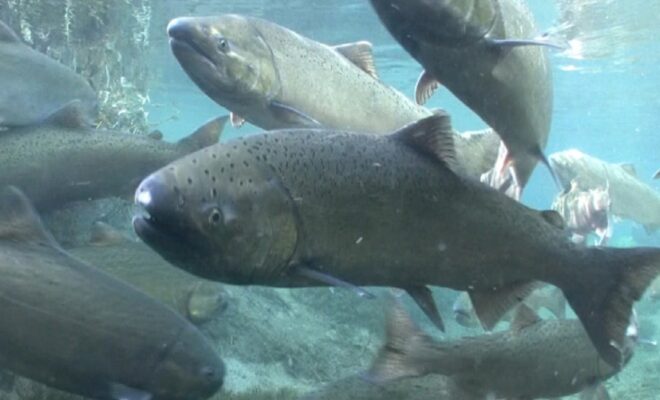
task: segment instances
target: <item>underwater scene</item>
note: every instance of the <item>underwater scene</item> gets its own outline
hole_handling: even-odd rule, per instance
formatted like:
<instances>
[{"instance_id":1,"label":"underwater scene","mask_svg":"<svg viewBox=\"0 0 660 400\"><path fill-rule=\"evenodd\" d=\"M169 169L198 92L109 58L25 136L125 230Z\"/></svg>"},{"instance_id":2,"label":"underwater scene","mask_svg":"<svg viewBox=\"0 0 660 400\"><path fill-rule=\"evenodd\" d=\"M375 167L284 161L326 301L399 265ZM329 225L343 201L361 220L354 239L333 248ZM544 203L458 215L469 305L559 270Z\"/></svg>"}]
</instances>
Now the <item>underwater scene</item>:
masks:
<instances>
[{"instance_id":1,"label":"underwater scene","mask_svg":"<svg viewBox=\"0 0 660 400\"><path fill-rule=\"evenodd\" d=\"M660 2L635 0L0 0L0 393L0 400L197 400L214 399L323 400L660 399L660 232L660 68Z\"/></svg>"}]
</instances>

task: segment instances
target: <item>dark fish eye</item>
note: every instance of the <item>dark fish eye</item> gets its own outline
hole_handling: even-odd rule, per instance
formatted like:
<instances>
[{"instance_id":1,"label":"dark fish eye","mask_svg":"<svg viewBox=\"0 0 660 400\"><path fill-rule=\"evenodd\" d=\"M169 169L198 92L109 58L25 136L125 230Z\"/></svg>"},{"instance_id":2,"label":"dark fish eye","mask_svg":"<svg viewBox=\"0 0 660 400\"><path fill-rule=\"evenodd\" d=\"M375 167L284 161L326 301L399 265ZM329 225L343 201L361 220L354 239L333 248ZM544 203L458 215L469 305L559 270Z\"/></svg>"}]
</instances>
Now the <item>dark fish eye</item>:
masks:
<instances>
[{"instance_id":1,"label":"dark fish eye","mask_svg":"<svg viewBox=\"0 0 660 400\"><path fill-rule=\"evenodd\" d=\"M220 38L218 42L218 47L221 51L225 52L229 50L229 44L226 38Z\"/></svg>"},{"instance_id":2,"label":"dark fish eye","mask_svg":"<svg viewBox=\"0 0 660 400\"><path fill-rule=\"evenodd\" d=\"M213 208L209 216L209 223L211 223L213 225L217 225L221 220L222 215L221 214L220 210L216 208Z\"/></svg>"}]
</instances>

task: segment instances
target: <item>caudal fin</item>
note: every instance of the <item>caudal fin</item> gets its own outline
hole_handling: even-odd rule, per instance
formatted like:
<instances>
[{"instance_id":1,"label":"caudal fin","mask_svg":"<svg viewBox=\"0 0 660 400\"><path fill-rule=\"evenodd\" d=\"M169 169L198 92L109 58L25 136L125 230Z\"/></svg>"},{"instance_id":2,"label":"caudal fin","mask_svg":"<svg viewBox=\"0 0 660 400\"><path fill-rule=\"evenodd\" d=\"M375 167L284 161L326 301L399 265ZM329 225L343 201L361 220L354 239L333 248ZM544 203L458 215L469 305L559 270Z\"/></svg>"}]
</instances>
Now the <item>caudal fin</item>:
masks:
<instances>
[{"instance_id":1,"label":"caudal fin","mask_svg":"<svg viewBox=\"0 0 660 400\"><path fill-rule=\"evenodd\" d=\"M399 302L391 298L387 318L385 343L374 360L370 369L363 374L364 378L372 382L381 383L404 378L422 376L426 374L420 363L415 361L415 355L431 344L432 339L423 333L415 324Z\"/></svg>"},{"instance_id":2,"label":"caudal fin","mask_svg":"<svg viewBox=\"0 0 660 400\"><path fill-rule=\"evenodd\" d=\"M586 248L575 267L576 273L563 289L567 300L579 318L597 350L605 361L617 368L623 365L630 356L626 340L626 331L631 322L632 309L634 302L640 299L644 292L660 271L660 248L631 248L627 249L605 248Z\"/></svg>"}]
</instances>

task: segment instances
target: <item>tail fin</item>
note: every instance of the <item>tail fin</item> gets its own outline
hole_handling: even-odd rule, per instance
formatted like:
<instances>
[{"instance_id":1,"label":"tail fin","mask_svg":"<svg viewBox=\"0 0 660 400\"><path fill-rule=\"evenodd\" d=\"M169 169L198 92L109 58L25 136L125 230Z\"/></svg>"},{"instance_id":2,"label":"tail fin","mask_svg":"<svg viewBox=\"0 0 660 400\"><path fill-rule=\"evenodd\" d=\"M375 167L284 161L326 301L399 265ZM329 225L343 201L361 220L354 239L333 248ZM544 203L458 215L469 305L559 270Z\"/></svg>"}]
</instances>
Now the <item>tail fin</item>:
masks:
<instances>
[{"instance_id":1,"label":"tail fin","mask_svg":"<svg viewBox=\"0 0 660 400\"><path fill-rule=\"evenodd\" d=\"M177 145L184 147L188 151L193 152L217 143L218 142L224 128L229 117L227 116L223 116L211 120L207 122L190 135L183 138L177 142Z\"/></svg>"},{"instance_id":2,"label":"tail fin","mask_svg":"<svg viewBox=\"0 0 660 400\"><path fill-rule=\"evenodd\" d=\"M631 355L627 349L626 332L631 320L633 303L638 300L660 271L660 248L632 248L626 249L604 248L584 248L581 268L563 288L567 300L581 321L592 342L604 360L616 368L620 368Z\"/></svg>"},{"instance_id":3,"label":"tail fin","mask_svg":"<svg viewBox=\"0 0 660 400\"><path fill-rule=\"evenodd\" d=\"M426 375L423 366L415 361L413 354L417 354L427 346L432 345L432 339L426 335L416 326L399 301L391 298L386 323L386 341L374 360L370 369L362 376L371 382L382 383L408 377L416 377Z\"/></svg>"}]
</instances>

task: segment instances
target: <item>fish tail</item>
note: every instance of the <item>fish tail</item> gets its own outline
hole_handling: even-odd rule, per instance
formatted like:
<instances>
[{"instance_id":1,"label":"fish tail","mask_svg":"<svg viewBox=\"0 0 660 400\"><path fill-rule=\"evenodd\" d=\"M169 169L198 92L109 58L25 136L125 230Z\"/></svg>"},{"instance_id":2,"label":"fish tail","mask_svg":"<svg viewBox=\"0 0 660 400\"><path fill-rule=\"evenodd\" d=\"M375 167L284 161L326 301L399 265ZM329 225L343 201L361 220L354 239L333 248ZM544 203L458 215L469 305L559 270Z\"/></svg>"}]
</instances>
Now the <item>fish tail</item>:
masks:
<instances>
[{"instance_id":1,"label":"fish tail","mask_svg":"<svg viewBox=\"0 0 660 400\"><path fill-rule=\"evenodd\" d=\"M621 367L631 356L630 346L626 336L631 320L633 303L638 300L660 271L660 248L630 248L624 249L596 247L592 248L584 248L578 264L572 267L576 273L571 275L570 279L562 288L567 300L582 323L593 344L603 359L614 367Z\"/></svg>"},{"instance_id":2,"label":"fish tail","mask_svg":"<svg viewBox=\"0 0 660 400\"><path fill-rule=\"evenodd\" d=\"M410 316L404 309L399 300L390 297L391 304L388 308L385 335L385 342L375 358L370 369L363 374L363 378L373 383L382 383L405 378L422 376L427 374L423 364L418 359L417 354L423 354L424 350L433 345L433 340L421 331L412 320Z\"/></svg>"}]
</instances>

